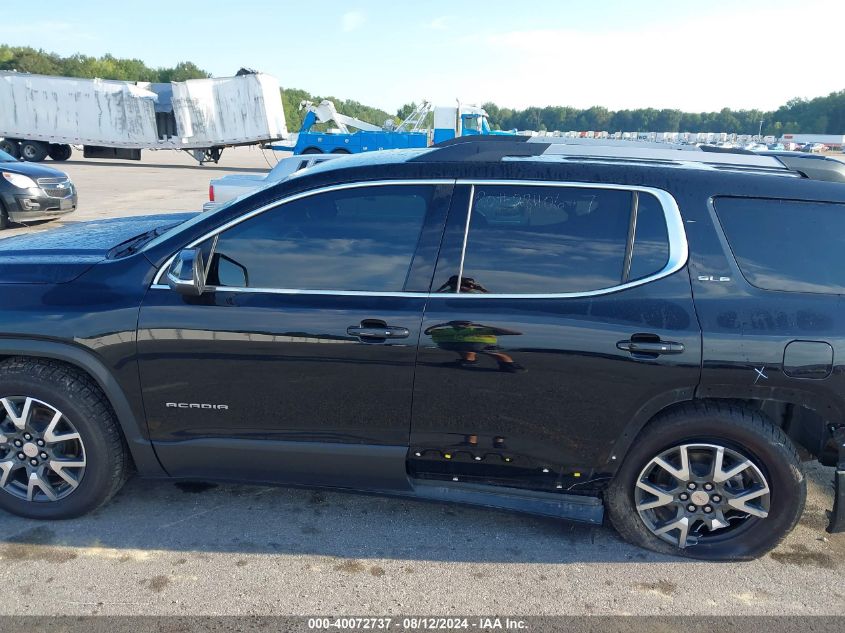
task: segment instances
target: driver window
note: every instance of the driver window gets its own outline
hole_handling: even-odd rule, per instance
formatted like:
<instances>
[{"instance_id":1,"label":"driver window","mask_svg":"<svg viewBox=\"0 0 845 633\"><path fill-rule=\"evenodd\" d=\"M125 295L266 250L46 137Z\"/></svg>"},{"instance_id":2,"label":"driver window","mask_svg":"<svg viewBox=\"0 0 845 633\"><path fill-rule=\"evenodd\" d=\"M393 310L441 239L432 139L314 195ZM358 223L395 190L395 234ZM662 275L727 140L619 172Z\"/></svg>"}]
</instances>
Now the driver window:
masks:
<instances>
[{"instance_id":1,"label":"driver window","mask_svg":"<svg viewBox=\"0 0 845 633\"><path fill-rule=\"evenodd\" d=\"M281 205L238 224L220 234L209 266L208 285L222 287L242 287L262 289L330 290L387 292L402 291L433 192L432 186L395 185L362 187L313 195Z\"/></svg>"}]
</instances>

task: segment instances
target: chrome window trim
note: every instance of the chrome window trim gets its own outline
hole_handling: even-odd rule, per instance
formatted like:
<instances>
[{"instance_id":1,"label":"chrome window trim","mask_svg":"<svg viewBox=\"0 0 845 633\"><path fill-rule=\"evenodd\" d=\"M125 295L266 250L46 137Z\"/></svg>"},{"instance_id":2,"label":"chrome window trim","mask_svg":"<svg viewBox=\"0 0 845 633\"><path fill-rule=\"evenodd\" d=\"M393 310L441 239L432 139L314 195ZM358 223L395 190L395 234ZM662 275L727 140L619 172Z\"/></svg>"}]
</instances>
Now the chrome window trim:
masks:
<instances>
[{"instance_id":1,"label":"chrome window trim","mask_svg":"<svg viewBox=\"0 0 845 633\"><path fill-rule=\"evenodd\" d=\"M501 294L392 292L260 288L206 287L211 291L293 295L375 296L382 297L426 297L432 299L549 299L588 298L618 292L650 283L671 275L683 269L688 260L689 248L679 207L673 196L663 189L637 185L559 181L463 179L431 179L427 180L395 180L347 183L340 185L334 185L296 194L288 198L271 203L233 220L207 233L183 248L191 248L229 228L249 218L286 203L320 193L368 186L445 184L468 185L473 187L462 249L461 268L468 238L469 217L474 199L474 187L482 185L523 186L534 186L635 191L656 196L663 210L669 242L669 257L665 268L651 275L634 281L597 290L565 293L529 293L523 294L505 293ZM160 268L150 288L170 290L169 286L158 283L178 253L175 252Z\"/></svg>"},{"instance_id":2,"label":"chrome window trim","mask_svg":"<svg viewBox=\"0 0 845 633\"><path fill-rule=\"evenodd\" d=\"M285 204L322 193L372 186L407 185L451 185L455 184L455 179L430 179L410 180L359 181L327 186L298 193L282 199L274 201L229 221L179 249L192 248L230 228L244 221ZM170 288L165 284L161 284L161 279L177 255L178 251L171 255L159 269L152 282L151 289Z\"/></svg>"}]
</instances>

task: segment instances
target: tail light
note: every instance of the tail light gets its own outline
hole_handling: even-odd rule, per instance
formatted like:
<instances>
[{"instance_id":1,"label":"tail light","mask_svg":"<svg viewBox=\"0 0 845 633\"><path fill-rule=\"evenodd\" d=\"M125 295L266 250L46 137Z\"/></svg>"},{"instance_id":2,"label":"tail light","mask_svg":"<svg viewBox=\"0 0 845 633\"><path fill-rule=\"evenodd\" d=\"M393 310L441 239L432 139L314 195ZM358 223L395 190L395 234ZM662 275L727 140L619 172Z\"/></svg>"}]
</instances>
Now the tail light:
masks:
<instances>
[{"instance_id":1,"label":"tail light","mask_svg":"<svg viewBox=\"0 0 845 633\"><path fill-rule=\"evenodd\" d=\"M209 184L209 201L214 202L215 200L214 188L213 184Z\"/></svg>"}]
</instances>

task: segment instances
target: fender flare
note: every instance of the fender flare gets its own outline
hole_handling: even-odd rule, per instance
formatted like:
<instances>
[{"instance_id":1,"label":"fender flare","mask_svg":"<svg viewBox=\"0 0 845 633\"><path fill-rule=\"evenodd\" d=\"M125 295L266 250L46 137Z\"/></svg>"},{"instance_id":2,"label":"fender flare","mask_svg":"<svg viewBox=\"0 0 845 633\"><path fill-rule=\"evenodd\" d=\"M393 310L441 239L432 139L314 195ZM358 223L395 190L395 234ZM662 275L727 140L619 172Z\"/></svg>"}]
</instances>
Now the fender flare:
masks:
<instances>
[{"instance_id":1,"label":"fender flare","mask_svg":"<svg viewBox=\"0 0 845 633\"><path fill-rule=\"evenodd\" d=\"M624 460L631 446L644 427L657 415L669 407L694 400L696 387L691 386L687 388L680 388L659 394L646 402L634 415L625 426L624 430L612 444L608 453L605 470L611 474L616 472Z\"/></svg>"},{"instance_id":2,"label":"fender flare","mask_svg":"<svg viewBox=\"0 0 845 633\"><path fill-rule=\"evenodd\" d=\"M25 356L49 359L63 362L82 370L94 379L110 402L116 414L137 470L144 476L161 477L167 476L155 453L143 423L143 413L134 410L120 385L111 372L91 351L70 344L52 341L9 338L0 338L0 356Z\"/></svg>"},{"instance_id":3,"label":"fender flare","mask_svg":"<svg viewBox=\"0 0 845 633\"><path fill-rule=\"evenodd\" d=\"M839 410L831 401L819 402L818 397L811 392L798 389L756 389L752 387L738 387L734 385L701 385L685 389L678 389L660 394L644 404L629 421L623 432L611 446L607 455L606 470L612 474L616 471L624 460L631 446L645 426L656 416L668 408L694 400L738 400L771 401L804 406L820 416L822 420L841 419L840 417L830 417L838 414Z\"/></svg>"}]
</instances>

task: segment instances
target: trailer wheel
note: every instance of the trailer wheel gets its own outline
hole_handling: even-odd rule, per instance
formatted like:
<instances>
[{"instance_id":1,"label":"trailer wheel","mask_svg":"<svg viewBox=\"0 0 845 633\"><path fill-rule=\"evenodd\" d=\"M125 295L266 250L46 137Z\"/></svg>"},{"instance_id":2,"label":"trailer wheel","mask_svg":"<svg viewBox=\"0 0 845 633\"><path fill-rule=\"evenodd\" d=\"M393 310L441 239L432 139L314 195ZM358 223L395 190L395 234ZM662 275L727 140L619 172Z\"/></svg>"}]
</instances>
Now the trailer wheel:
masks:
<instances>
[{"instance_id":1,"label":"trailer wheel","mask_svg":"<svg viewBox=\"0 0 845 633\"><path fill-rule=\"evenodd\" d=\"M66 161L72 156L72 149L70 145L64 144L49 144L48 154L51 159L55 161Z\"/></svg>"},{"instance_id":2,"label":"trailer wheel","mask_svg":"<svg viewBox=\"0 0 845 633\"><path fill-rule=\"evenodd\" d=\"M308 154L322 154L323 152L320 148L310 147L305 149L302 153L303 155Z\"/></svg>"},{"instance_id":3,"label":"trailer wheel","mask_svg":"<svg viewBox=\"0 0 845 633\"><path fill-rule=\"evenodd\" d=\"M29 162L38 162L42 161L47 157L49 149L49 144L42 142L25 140L20 143L20 153L22 158Z\"/></svg>"},{"instance_id":4,"label":"trailer wheel","mask_svg":"<svg viewBox=\"0 0 845 633\"><path fill-rule=\"evenodd\" d=\"M5 139L0 139L0 150L7 153L16 159L20 157L20 152L18 142L13 140L3 138Z\"/></svg>"},{"instance_id":5,"label":"trailer wheel","mask_svg":"<svg viewBox=\"0 0 845 633\"><path fill-rule=\"evenodd\" d=\"M331 154L340 155L347 155L352 153L348 150L342 148L339 148L332 150Z\"/></svg>"}]
</instances>

